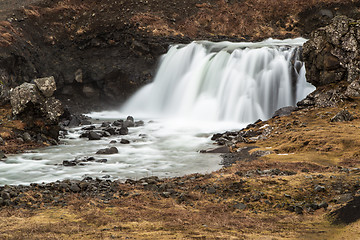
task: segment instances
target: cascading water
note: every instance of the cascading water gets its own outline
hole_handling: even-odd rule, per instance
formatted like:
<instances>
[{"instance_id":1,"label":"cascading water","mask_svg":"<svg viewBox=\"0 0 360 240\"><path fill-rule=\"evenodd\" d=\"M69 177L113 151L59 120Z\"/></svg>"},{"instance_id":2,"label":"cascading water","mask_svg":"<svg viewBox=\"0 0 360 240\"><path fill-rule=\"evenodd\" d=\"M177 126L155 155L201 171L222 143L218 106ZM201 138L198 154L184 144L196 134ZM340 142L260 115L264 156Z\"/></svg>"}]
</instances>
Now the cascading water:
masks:
<instances>
[{"instance_id":1,"label":"cascading water","mask_svg":"<svg viewBox=\"0 0 360 240\"><path fill-rule=\"evenodd\" d=\"M247 124L260 118L264 120L270 117L277 108L292 105L315 89L305 81L305 67L299 59L299 49L305 39L283 40L270 40L259 43L213 43L205 41L173 46L161 60L159 69L154 81L140 90L124 105L120 111L93 113L92 117L107 121L122 118L131 115L138 119L146 120L144 126L130 129L126 138L131 144L121 144L119 140L125 136L113 136L96 141L89 141L79 137L83 131L79 128L70 130L69 138L63 139L64 144L54 147L45 148L18 155L9 155L5 162L0 162L0 185L9 184L28 184L32 182L48 182L67 178L80 179L86 176L103 177L114 179L138 178L153 175L164 177L177 176L197 172L208 172L218 169L220 160L218 156L197 153L199 150L209 148L213 145L210 139L212 133L226 130L242 128ZM71 160L89 157L107 158L107 163L90 162L83 165L67 167L61 163L65 160ZM120 153L112 155L95 155L98 149L110 147L118 147ZM95 126L102 132L100 121Z\"/></svg>"},{"instance_id":2,"label":"cascading water","mask_svg":"<svg viewBox=\"0 0 360 240\"><path fill-rule=\"evenodd\" d=\"M170 48L167 54L162 58L158 72L153 83L146 86L134 95L123 107L120 111L141 115L189 118L200 120L225 121L248 123L260 119L268 119L278 109L285 106L294 105L297 101L302 99L315 88L305 80L305 66L299 59L299 47L304 43L305 39L298 39L282 41L269 40L259 43L234 43L224 42L220 43L202 42L194 42L188 45L176 45Z\"/></svg>"}]
</instances>

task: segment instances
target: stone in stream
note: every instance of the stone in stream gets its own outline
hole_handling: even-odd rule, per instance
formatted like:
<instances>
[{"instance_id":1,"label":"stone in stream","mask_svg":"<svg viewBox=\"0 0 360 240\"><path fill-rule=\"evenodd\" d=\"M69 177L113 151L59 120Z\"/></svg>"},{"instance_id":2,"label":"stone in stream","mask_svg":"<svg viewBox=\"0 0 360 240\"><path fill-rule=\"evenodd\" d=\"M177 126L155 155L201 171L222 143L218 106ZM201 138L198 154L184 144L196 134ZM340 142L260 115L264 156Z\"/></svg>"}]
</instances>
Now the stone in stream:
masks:
<instances>
[{"instance_id":1,"label":"stone in stream","mask_svg":"<svg viewBox=\"0 0 360 240\"><path fill-rule=\"evenodd\" d=\"M230 153L229 147L225 146L220 146L222 147L219 147L211 149L204 150L200 150L200 153Z\"/></svg>"},{"instance_id":2,"label":"stone in stream","mask_svg":"<svg viewBox=\"0 0 360 240\"><path fill-rule=\"evenodd\" d=\"M135 125L135 123L133 121L127 120L123 123L123 127L134 127Z\"/></svg>"},{"instance_id":3,"label":"stone in stream","mask_svg":"<svg viewBox=\"0 0 360 240\"><path fill-rule=\"evenodd\" d=\"M7 158L5 154L1 149L0 152L0 159Z\"/></svg>"},{"instance_id":4,"label":"stone in stream","mask_svg":"<svg viewBox=\"0 0 360 240\"><path fill-rule=\"evenodd\" d=\"M116 129L111 127L108 127L103 130L111 134L112 135L116 135Z\"/></svg>"},{"instance_id":5,"label":"stone in stream","mask_svg":"<svg viewBox=\"0 0 360 240\"><path fill-rule=\"evenodd\" d=\"M117 120L115 121L114 121L112 125L115 126L122 126L123 122L123 120Z\"/></svg>"},{"instance_id":6,"label":"stone in stream","mask_svg":"<svg viewBox=\"0 0 360 240\"><path fill-rule=\"evenodd\" d=\"M130 141L126 139L121 139L120 143L123 144L130 144Z\"/></svg>"},{"instance_id":7,"label":"stone in stream","mask_svg":"<svg viewBox=\"0 0 360 240\"><path fill-rule=\"evenodd\" d=\"M103 122L101 126L101 127L105 127L104 128L110 127L111 123L109 122Z\"/></svg>"},{"instance_id":8,"label":"stone in stream","mask_svg":"<svg viewBox=\"0 0 360 240\"><path fill-rule=\"evenodd\" d=\"M92 131L90 131L88 135L88 139L91 140L100 140L101 139L101 135L96 132Z\"/></svg>"},{"instance_id":9,"label":"stone in stream","mask_svg":"<svg viewBox=\"0 0 360 240\"><path fill-rule=\"evenodd\" d=\"M118 153L118 149L115 147L111 147L109 148L101 149L96 152L96 154L114 154Z\"/></svg>"},{"instance_id":10,"label":"stone in stream","mask_svg":"<svg viewBox=\"0 0 360 240\"><path fill-rule=\"evenodd\" d=\"M144 126L144 121L140 120L141 121L136 121L135 123L135 127Z\"/></svg>"},{"instance_id":11,"label":"stone in stream","mask_svg":"<svg viewBox=\"0 0 360 240\"><path fill-rule=\"evenodd\" d=\"M126 127L121 127L119 130L119 134L122 135L127 135L128 133L128 128Z\"/></svg>"}]
</instances>

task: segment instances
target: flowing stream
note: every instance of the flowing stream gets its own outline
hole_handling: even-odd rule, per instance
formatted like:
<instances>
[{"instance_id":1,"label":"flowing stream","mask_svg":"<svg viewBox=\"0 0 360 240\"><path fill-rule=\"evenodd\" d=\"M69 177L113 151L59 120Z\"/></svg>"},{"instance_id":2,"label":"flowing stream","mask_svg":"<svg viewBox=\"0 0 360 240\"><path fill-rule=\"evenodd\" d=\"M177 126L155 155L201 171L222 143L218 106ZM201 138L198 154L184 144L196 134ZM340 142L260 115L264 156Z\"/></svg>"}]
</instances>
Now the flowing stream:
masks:
<instances>
[{"instance_id":1,"label":"flowing stream","mask_svg":"<svg viewBox=\"0 0 360 240\"><path fill-rule=\"evenodd\" d=\"M37 150L22 154L8 156L5 162L0 162L0 185L9 184L28 184L34 182L49 182L68 178L79 179L88 176L124 180L128 178L136 179L148 176L170 177L199 172L210 172L220 168L220 157L215 154L199 154L199 150L213 147L210 137L215 132L241 128L258 119L267 120L278 108L293 105L315 89L305 78L305 68L299 57L299 50L306 39L299 38L290 40L268 40L258 43L232 43L228 42L214 43L206 41L200 41L185 45L175 45L161 58L158 71L153 82L142 88L118 111L94 113L89 115L97 120L94 124L99 127L102 121L111 121L131 115L145 122L144 126L129 129L129 135L121 137L130 140L130 144L119 144L121 136L114 136L95 141L91 141L79 137L82 132L81 128L71 129L68 137L62 140L62 145ZM62 161L91 156L108 159L106 163L92 162L76 166L63 166ZM119 153L112 155L94 155L98 149L113 146L119 148ZM109 143L114 139L118 143Z\"/></svg>"}]
</instances>

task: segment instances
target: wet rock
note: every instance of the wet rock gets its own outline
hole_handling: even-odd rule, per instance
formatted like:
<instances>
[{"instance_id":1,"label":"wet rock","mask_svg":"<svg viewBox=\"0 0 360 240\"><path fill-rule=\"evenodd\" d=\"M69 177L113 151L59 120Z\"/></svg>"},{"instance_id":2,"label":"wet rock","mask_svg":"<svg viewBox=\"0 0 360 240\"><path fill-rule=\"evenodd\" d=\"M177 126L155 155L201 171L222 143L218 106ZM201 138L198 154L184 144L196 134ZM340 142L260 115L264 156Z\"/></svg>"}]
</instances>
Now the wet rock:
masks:
<instances>
[{"instance_id":1,"label":"wet rock","mask_svg":"<svg viewBox=\"0 0 360 240\"><path fill-rule=\"evenodd\" d=\"M119 134L122 135L127 135L129 131L128 132L128 128L123 126L123 128L122 126L119 130Z\"/></svg>"},{"instance_id":2,"label":"wet rock","mask_svg":"<svg viewBox=\"0 0 360 240\"><path fill-rule=\"evenodd\" d=\"M95 161L95 162L100 163L105 163L109 160L105 159L98 159L96 160Z\"/></svg>"},{"instance_id":3,"label":"wet rock","mask_svg":"<svg viewBox=\"0 0 360 240\"><path fill-rule=\"evenodd\" d=\"M4 152L2 151L4 150L0 150L0 159L2 159L7 158Z\"/></svg>"},{"instance_id":4,"label":"wet rock","mask_svg":"<svg viewBox=\"0 0 360 240\"><path fill-rule=\"evenodd\" d=\"M129 128L127 127L135 127L135 123L133 121L127 120L125 122L124 120L123 127Z\"/></svg>"},{"instance_id":5,"label":"wet rock","mask_svg":"<svg viewBox=\"0 0 360 240\"><path fill-rule=\"evenodd\" d=\"M112 125L114 126L121 127L123 123L123 120L117 120L115 121L114 121Z\"/></svg>"},{"instance_id":6,"label":"wet rock","mask_svg":"<svg viewBox=\"0 0 360 240\"><path fill-rule=\"evenodd\" d=\"M62 164L64 165L62 166L75 166L78 164L74 161L72 161L64 160Z\"/></svg>"},{"instance_id":7,"label":"wet rock","mask_svg":"<svg viewBox=\"0 0 360 240\"><path fill-rule=\"evenodd\" d=\"M206 150L201 150L200 153L230 153L229 147L225 146L220 147Z\"/></svg>"},{"instance_id":8,"label":"wet rock","mask_svg":"<svg viewBox=\"0 0 360 240\"><path fill-rule=\"evenodd\" d=\"M111 147L109 148L101 149L96 152L96 154L114 154L118 153L118 149L115 147Z\"/></svg>"},{"instance_id":9,"label":"wet rock","mask_svg":"<svg viewBox=\"0 0 360 240\"><path fill-rule=\"evenodd\" d=\"M103 122L101 126L101 127L105 128L109 128L111 125L111 123L109 122Z\"/></svg>"},{"instance_id":10,"label":"wet rock","mask_svg":"<svg viewBox=\"0 0 360 240\"><path fill-rule=\"evenodd\" d=\"M121 139L120 143L123 144L130 144L130 141L126 139Z\"/></svg>"},{"instance_id":11,"label":"wet rock","mask_svg":"<svg viewBox=\"0 0 360 240\"><path fill-rule=\"evenodd\" d=\"M112 135L110 133L106 131L102 131L101 134L102 137L109 137Z\"/></svg>"},{"instance_id":12,"label":"wet rock","mask_svg":"<svg viewBox=\"0 0 360 240\"><path fill-rule=\"evenodd\" d=\"M144 121L140 120L141 121L136 121L135 123L135 127L145 126L144 125Z\"/></svg>"},{"instance_id":13,"label":"wet rock","mask_svg":"<svg viewBox=\"0 0 360 240\"><path fill-rule=\"evenodd\" d=\"M55 80L53 76L49 77L34 79L34 81L36 85L41 92L45 97L49 97L53 96L53 94L56 90L56 84Z\"/></svg>"},{"instance_id":14,"label":"wet rock","mask_svg":"<svg viewBox=\"0 0 360 240\"><path fill-rule=\"evenodd\" d=\"M99 140L101 139L101 135L99 133L92 131L91 130L88 134L88 139L91 140Z\"/></svg>"},{"instance_id":15,"label":"wet rock","mask_svg":"<svg viewBox=\"0 0 360 240\"><path fill-rule=\"evenodd\" d=\"M118 142L116 140L112 140L111 142L110 140L110 144L116 144Z\"/></svg>"},{"instance_id":16,"label":"wet rock","mask_svg":"<svg viewBox=\"0 0 360 240\"><path fill-rule=\"evenodd\" d=\"M96 127L93 125L89 126L87 126L82 128L82 130L94 130Z\"/></svg>"},{"instance_id":17,"label":"wet rock","mask_svg":"<svg viewBox=\"0 0 360 240\"><path fill-rule=\"evenodd\" d=\"M111 127L108 127L103 130L109 133L111 134L109 135L116 135L116 129Z\"/></svg>"},{"instance_id":18,"label":"wet rock","mask_svg":"<svg viewBox=\"0 0 360 240\"><path fill-rule=\"evenodd\" d=\"M350 121L354 120L354 118L347 110L343 110L339 112L329 121L334 122L339 122Z\"/></svg>"}]
</instances>

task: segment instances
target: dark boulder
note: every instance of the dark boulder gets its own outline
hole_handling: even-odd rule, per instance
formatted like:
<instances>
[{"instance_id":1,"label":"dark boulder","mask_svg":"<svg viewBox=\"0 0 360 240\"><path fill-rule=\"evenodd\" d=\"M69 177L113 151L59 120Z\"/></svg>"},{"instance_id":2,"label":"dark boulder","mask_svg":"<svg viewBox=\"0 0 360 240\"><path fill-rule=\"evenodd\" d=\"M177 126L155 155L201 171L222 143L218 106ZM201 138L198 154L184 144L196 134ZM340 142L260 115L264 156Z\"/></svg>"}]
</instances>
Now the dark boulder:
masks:
<instances>
[{"instance_id":1,"label":"dark boulder","mask_svg":"<svg viewBox=\"0 0 360 240\"><path fill-rule=\"evenodd\" d=\"M88 139L91 140L99 140L101 139L101 135L98 133L94 131L90 131L88 135Z\"/></svg>"},{"instance_id":2,"label":"dark boulder","mask_svg":"<svg viewBox=\"0 0 360 240\"><path fill-rule=\"evenodd\" d=\"M114 154L118 153L118 149L115 147L111 147L109 148L101 149L96 152L96 154Z\"/></svg>"},{"instance_id":3,"label":"dark boulder","mask_svg":"<svg viewBox=\"0 0 360 240\"><path fill-rule=\"evenodd\" d=\"M128 133L129 132L127 127L121 127L119 130L119 134L122 135L127 135Z\"/></svg>"}]
</instances>

